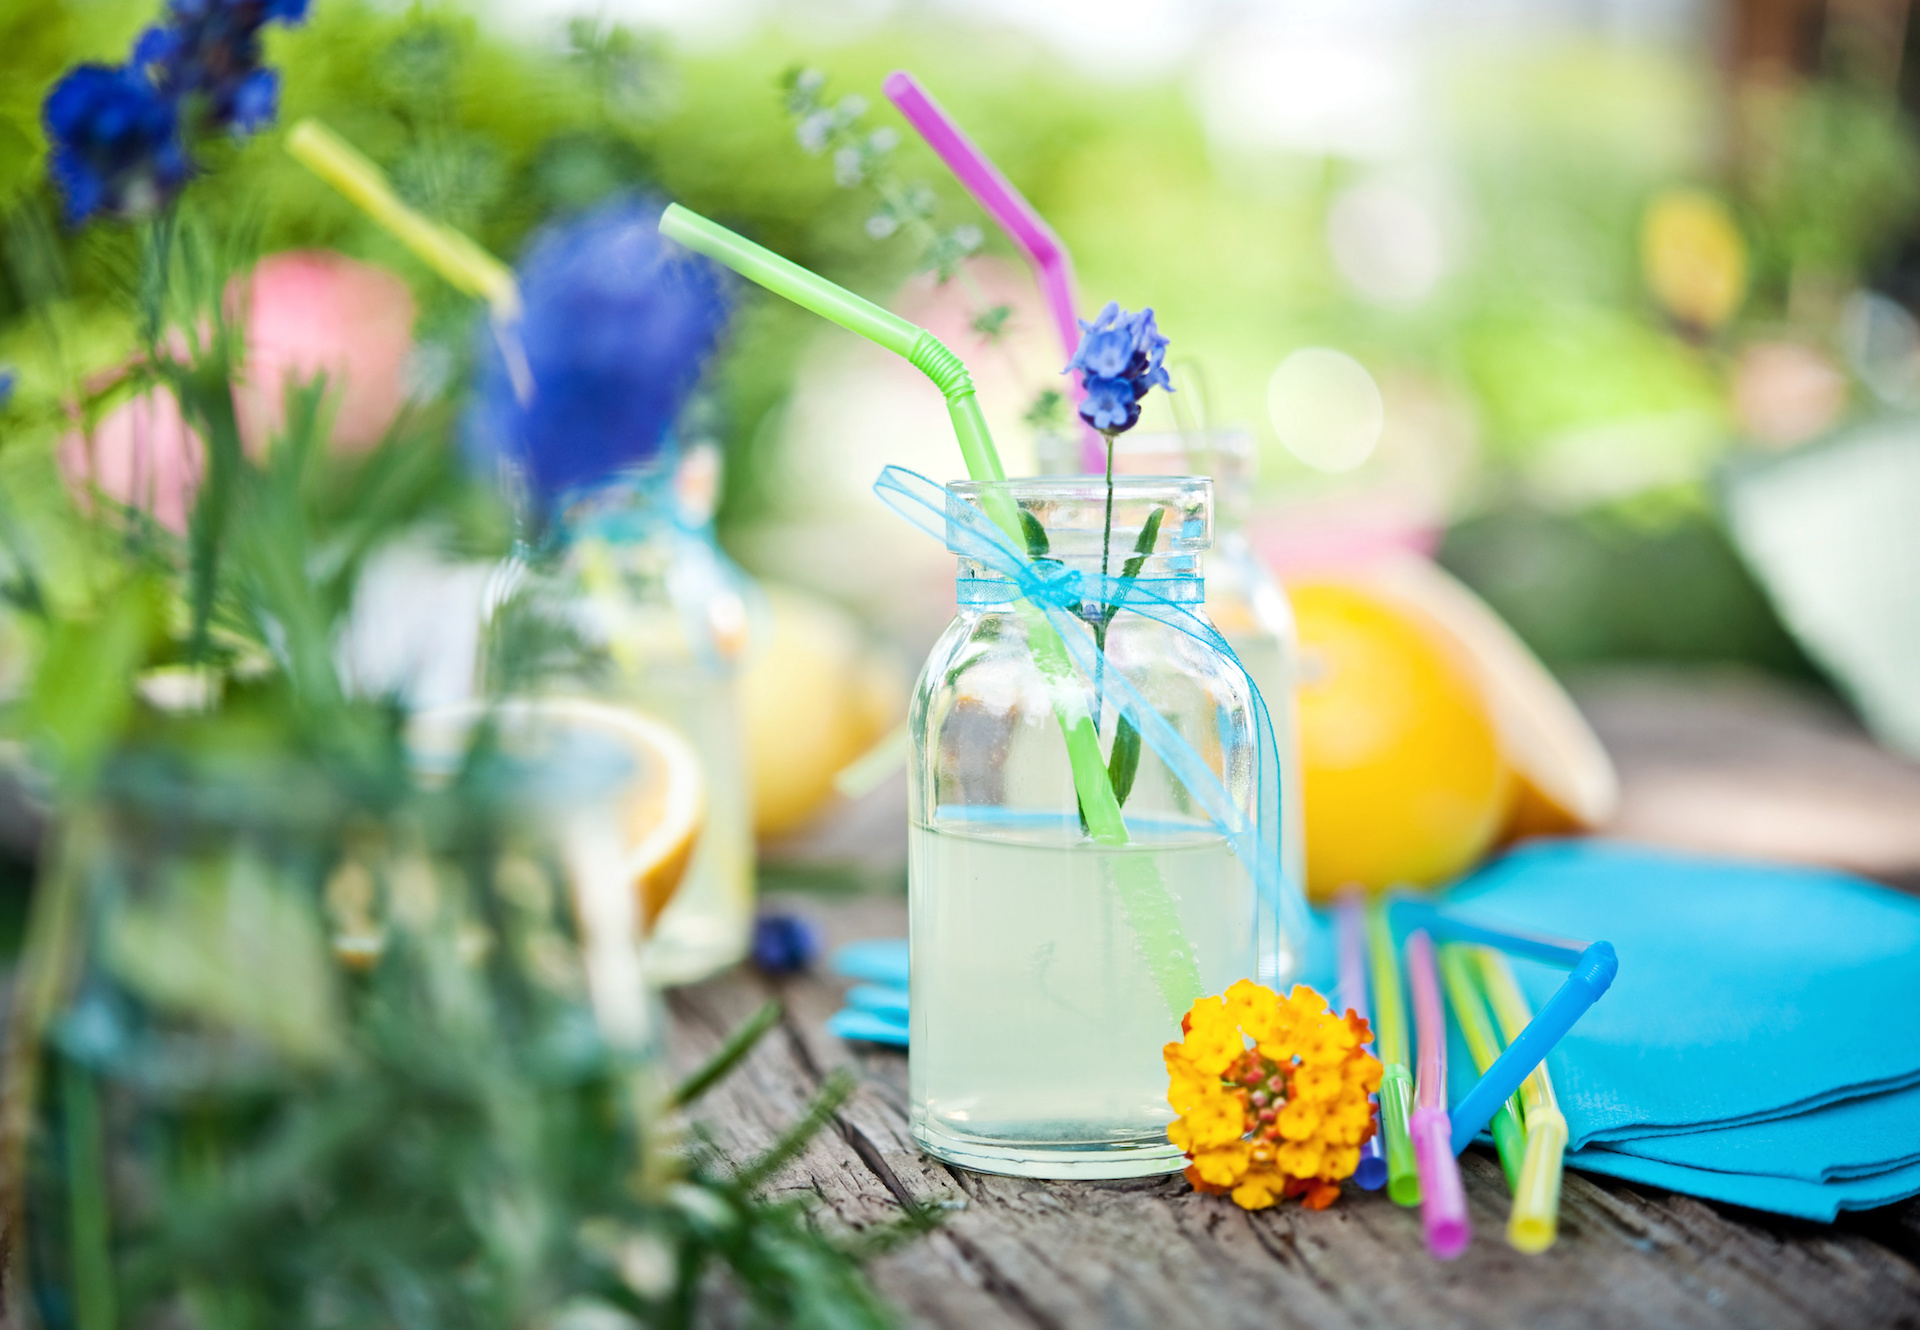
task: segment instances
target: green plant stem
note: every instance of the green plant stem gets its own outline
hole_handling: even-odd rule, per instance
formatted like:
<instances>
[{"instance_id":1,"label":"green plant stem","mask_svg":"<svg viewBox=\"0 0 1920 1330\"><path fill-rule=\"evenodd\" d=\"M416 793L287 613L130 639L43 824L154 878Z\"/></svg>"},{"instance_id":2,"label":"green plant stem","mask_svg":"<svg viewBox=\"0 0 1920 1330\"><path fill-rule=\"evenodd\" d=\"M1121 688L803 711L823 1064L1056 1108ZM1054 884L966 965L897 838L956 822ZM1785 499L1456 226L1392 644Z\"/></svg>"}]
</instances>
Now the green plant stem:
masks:
<instances>
[{"instance_id":1,"label":"green plant stem","mask_svg":"<svg viewBox=\"0 0 1920 1330\"><path fill-rule=\"evenodd\" d=\"M782 1002L771 998L735 1028L711 1057L677 1086L670 1101L673 1106L683 1106L697 1099L728 1073L781 1018L784 1010Z\"/></svg>"},{"instance_id":2,"label":"green plant stem","mask_svg":"<svg viewBox=\"0 0 1920 1330\"><path fill-rule=\"evenodd\" d=\"M1101 574L1103 581L1109 574L1111 537L1113 522L1114 498L1113 474L1114 456L1114 436L1111 432L1101 431L1106 444L1105 502L1102 547ZM1093 628L1099 653L1096 658L1095 701L1095 722L1097 728L1104 711L1104 666L1107 631L1112 619L1113 611L1111 606L1103 605L1101 613Z\"/></svg>"},{"instance_id":3,"label":"green plant stem","mask_svg":"<svg viewBox=\"0 0 1920 1330\"><path fill-rule=\"evenodd\" d=\"M105 1158L97 1092L86 1069L68 1058L62 1062L61 1090L69 1190L69 1212L75 1325L78 1330L113 1330L116 1324L114 1275L110 1249L110 1228Z\"/></svg>"},{"instance_id":4,"label":"green plant stem","mask_svg":"<svg viewBox=\"0 0 1920 1330\"><path fill-rule=\"evenodd\" d=\"M172 375L174 390L186 417L200 425L207 445L207 474L189 523L191 634L189 648L191 660L203 660L209 651L209 634L219 582L219 569L242 466L242 450L227 366L206 367L197 365Z\"/></svg>"}]
</instances>

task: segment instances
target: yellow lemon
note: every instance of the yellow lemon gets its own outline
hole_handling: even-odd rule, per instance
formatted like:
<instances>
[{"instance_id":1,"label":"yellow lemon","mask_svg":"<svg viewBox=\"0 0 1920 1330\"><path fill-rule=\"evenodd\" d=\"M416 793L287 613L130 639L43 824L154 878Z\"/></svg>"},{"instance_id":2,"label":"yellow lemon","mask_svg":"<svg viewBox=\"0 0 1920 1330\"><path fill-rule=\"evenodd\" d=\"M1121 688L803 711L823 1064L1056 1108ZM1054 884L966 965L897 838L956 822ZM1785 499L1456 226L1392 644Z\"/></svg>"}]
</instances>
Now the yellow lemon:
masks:
<instances>
[{"instance_id":1,"label":"yellow lemon","mask_svg":"<svg viewBox=\"0 0 1920 1330\"><path fill-rule=\"evenodd\" d=\"M1397 884L1437 885L1468 869L1494 842L1504 826L1513 786L1495 722L1469 660L1417 609L1364 586L1334 580L1309 580L1290 585L1301 649L1298 719L1302 757L1308 890L1322 900L1352 882L1378 891Z\"/></svg>"},{"instance_id":2,"label":"yellow lemon","mask_svg":"<svg viewBox=\"0 0 1920 1330\"><path fill-rule=\"evenodd\" d=\"M419 766L431 773L463 753L472 725L483 716L491 716L499 724L504 745L527 756L567 743L570 732L613 741L629 764L615 793L625 840L625 868L639 899L642 927L650 927L677 890L697 842L704 816L705 796L701 765L689 742L669 725L628 708L582 698L513 699L492 706L465 704L421 713L410 726L409 742Z\"/></svg>"},{"instance_id":3,"label":"yellow lemon","mask_svg":"<svg viewBox=\"0 0 1920 1330\"><path fill-rule=\"evenodd\" d=\"M1412 555L1375 561L1360 575L1363 585L1419 608L1434 627L1445 633L1472 663L1483 694L1494 715L1504 754L1515 775L1515 796L1502 839L1593 830L1605 824L1619 805L1618 775L1597 735L1553 676L1505 622L1479 596L1432 561Z\"/></svg>"},{"instance_id":4,"label":"yellow lemon","mask_svg":"<svg viewBox=\"0 0 1920 1330\"><path fill-rule=\"evenodd\" d=\"M772 612L770 640L757 645L742 680L756 832L766 838L797 831L834 797L834 776L870 748L904 714L907 685L899 666L874 652L856 621L843 611L809 593L770 585L766 591Z\"/></svg>"},{"instance_id":5,"label":"yellow lemon","mask_svg":"<svg viewBox=\"0 0 1920 1330\"><path fill-rule=\"evenodd\" d=\"M1745 243L1726 206L1713 196L1697 190L1668 189L1654 199L1645 216L1642 232L1642 261L1648 283L1656 299L1681 322L1706 330L1716 329L1732 317L1744 300L1747 282L1747 255Z\"/></svg>"}]
</instances>

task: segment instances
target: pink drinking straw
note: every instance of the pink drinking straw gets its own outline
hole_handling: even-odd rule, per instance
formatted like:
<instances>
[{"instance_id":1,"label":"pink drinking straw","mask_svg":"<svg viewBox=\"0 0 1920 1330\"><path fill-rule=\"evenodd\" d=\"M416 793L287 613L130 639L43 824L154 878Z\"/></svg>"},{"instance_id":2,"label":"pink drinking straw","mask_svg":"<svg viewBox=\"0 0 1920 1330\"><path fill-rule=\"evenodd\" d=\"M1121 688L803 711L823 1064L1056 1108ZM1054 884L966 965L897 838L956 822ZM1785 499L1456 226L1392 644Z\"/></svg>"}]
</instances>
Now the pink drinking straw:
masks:
<instances>
[{"instance_id":1,"label":"pink drinking straw","mask_svg":"<svg viewBox=\"0 0 1920 1330\"><path fill-rule=\"evenodd\" d=\"M1430 935L1422 928L1407 936L1406 954L1417 1036L1417 1065L1414 1106L1410 1127L1422 1188L1422 1218L1429 1251L1438 1260L1452 1260L1461 1254L1470 1242L1471 1232L1461 1176L1451 1145L1452 1129L1447 1107L1446 1030L1434 950Z\"/></svg>"},{"instance_id":2,"label":"pink drinking straw","mask_svg":"<svg viewBox=\"0 0 1920 1330\"><path fill-rule=\"evenodd\" d=\"M1070 256L1058 237L1030 204L909 73L895 70L883 82L883 91L974 198L1018 246L1031 265L1059 334L1064 356L1071 358L1079 343L1075 282ZM1105 470L1105 452L1100 436L1082 422L1082 463L1091 473ZM1086 395L1077 374L1070 377L1072 401L1077 405Z\"/></svg>"}]
</instances>

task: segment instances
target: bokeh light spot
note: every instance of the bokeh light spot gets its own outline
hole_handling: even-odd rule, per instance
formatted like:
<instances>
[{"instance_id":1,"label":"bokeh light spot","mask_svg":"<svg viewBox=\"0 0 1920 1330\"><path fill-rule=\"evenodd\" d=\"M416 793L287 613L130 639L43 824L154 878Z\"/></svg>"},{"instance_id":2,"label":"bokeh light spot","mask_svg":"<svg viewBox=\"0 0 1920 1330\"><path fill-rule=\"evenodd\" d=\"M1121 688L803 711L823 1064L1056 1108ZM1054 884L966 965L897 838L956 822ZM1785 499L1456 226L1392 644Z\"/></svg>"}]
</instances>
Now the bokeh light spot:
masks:
<instances>
[{"instance_id":1,"label":"bokeh light spot","mask_svg":"<svg viewBox=\"0 0 1920 1330\"><path fill-rule=\"evenodd\" d=\"M1357 360L1332 348L1315 347L1299 349L1287 356L1272 374L1268 388L1268 404L1271 422L1284 446L1303 462L1324 472L1344 472L1358 467L1371 456L1381 436L1384 420L1383 397L1373 377Z\"/></svg>"}]
</instances>

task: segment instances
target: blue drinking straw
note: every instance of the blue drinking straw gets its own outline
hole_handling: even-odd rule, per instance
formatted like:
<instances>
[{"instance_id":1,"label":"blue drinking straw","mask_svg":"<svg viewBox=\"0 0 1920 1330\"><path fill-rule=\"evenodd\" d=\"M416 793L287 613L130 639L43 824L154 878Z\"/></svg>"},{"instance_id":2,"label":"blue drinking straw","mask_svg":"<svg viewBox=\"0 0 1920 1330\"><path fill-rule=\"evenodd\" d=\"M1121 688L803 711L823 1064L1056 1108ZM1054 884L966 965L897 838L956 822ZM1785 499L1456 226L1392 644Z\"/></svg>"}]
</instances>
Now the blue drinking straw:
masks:
<instances>
[{"instance_id":1,"label":"blue drinking straw","mask_svg":"<svg viewBox=\"0 0 1920 1330\"><path fill-rule=\"evenodd\" d=\"M1602 940L1589 943L1553 936L1503 929L1474 922L1422 901L1397 901L1393 907L1399 919L1412 928L1425 929L1433 935L1488 946L1529 959L1571 967L1572 973L1451 1112L1451 1145L1456 1156L1465 1149L1573 1025L1609 988L1618 972L1618 958L1611 943Z\"/></svg>"},{"instance_id":2,"label":"blue drinking straw","mask_svg":"<svg viewBox=\"0 0 1920 1330\"><path fill-rule=\"evenodd\" d=\"M1343 892L1336 908L1339 959L1338 1004L1342 1010L1351 1010L1363 1020L1367 1019L1369 1011L1364 908L1365 892L1354 886ZM1377 1190L1387 1183L1388 1171L1383 1145L1383 1129L1377 1124L1375 1134L1362 1145L1360 1161L1353 1175L1354 1182L1365 1190ZM1374 1045L1370 1042L1366 1047L1372 1053Z\"/></svg>"}]
</instances>

